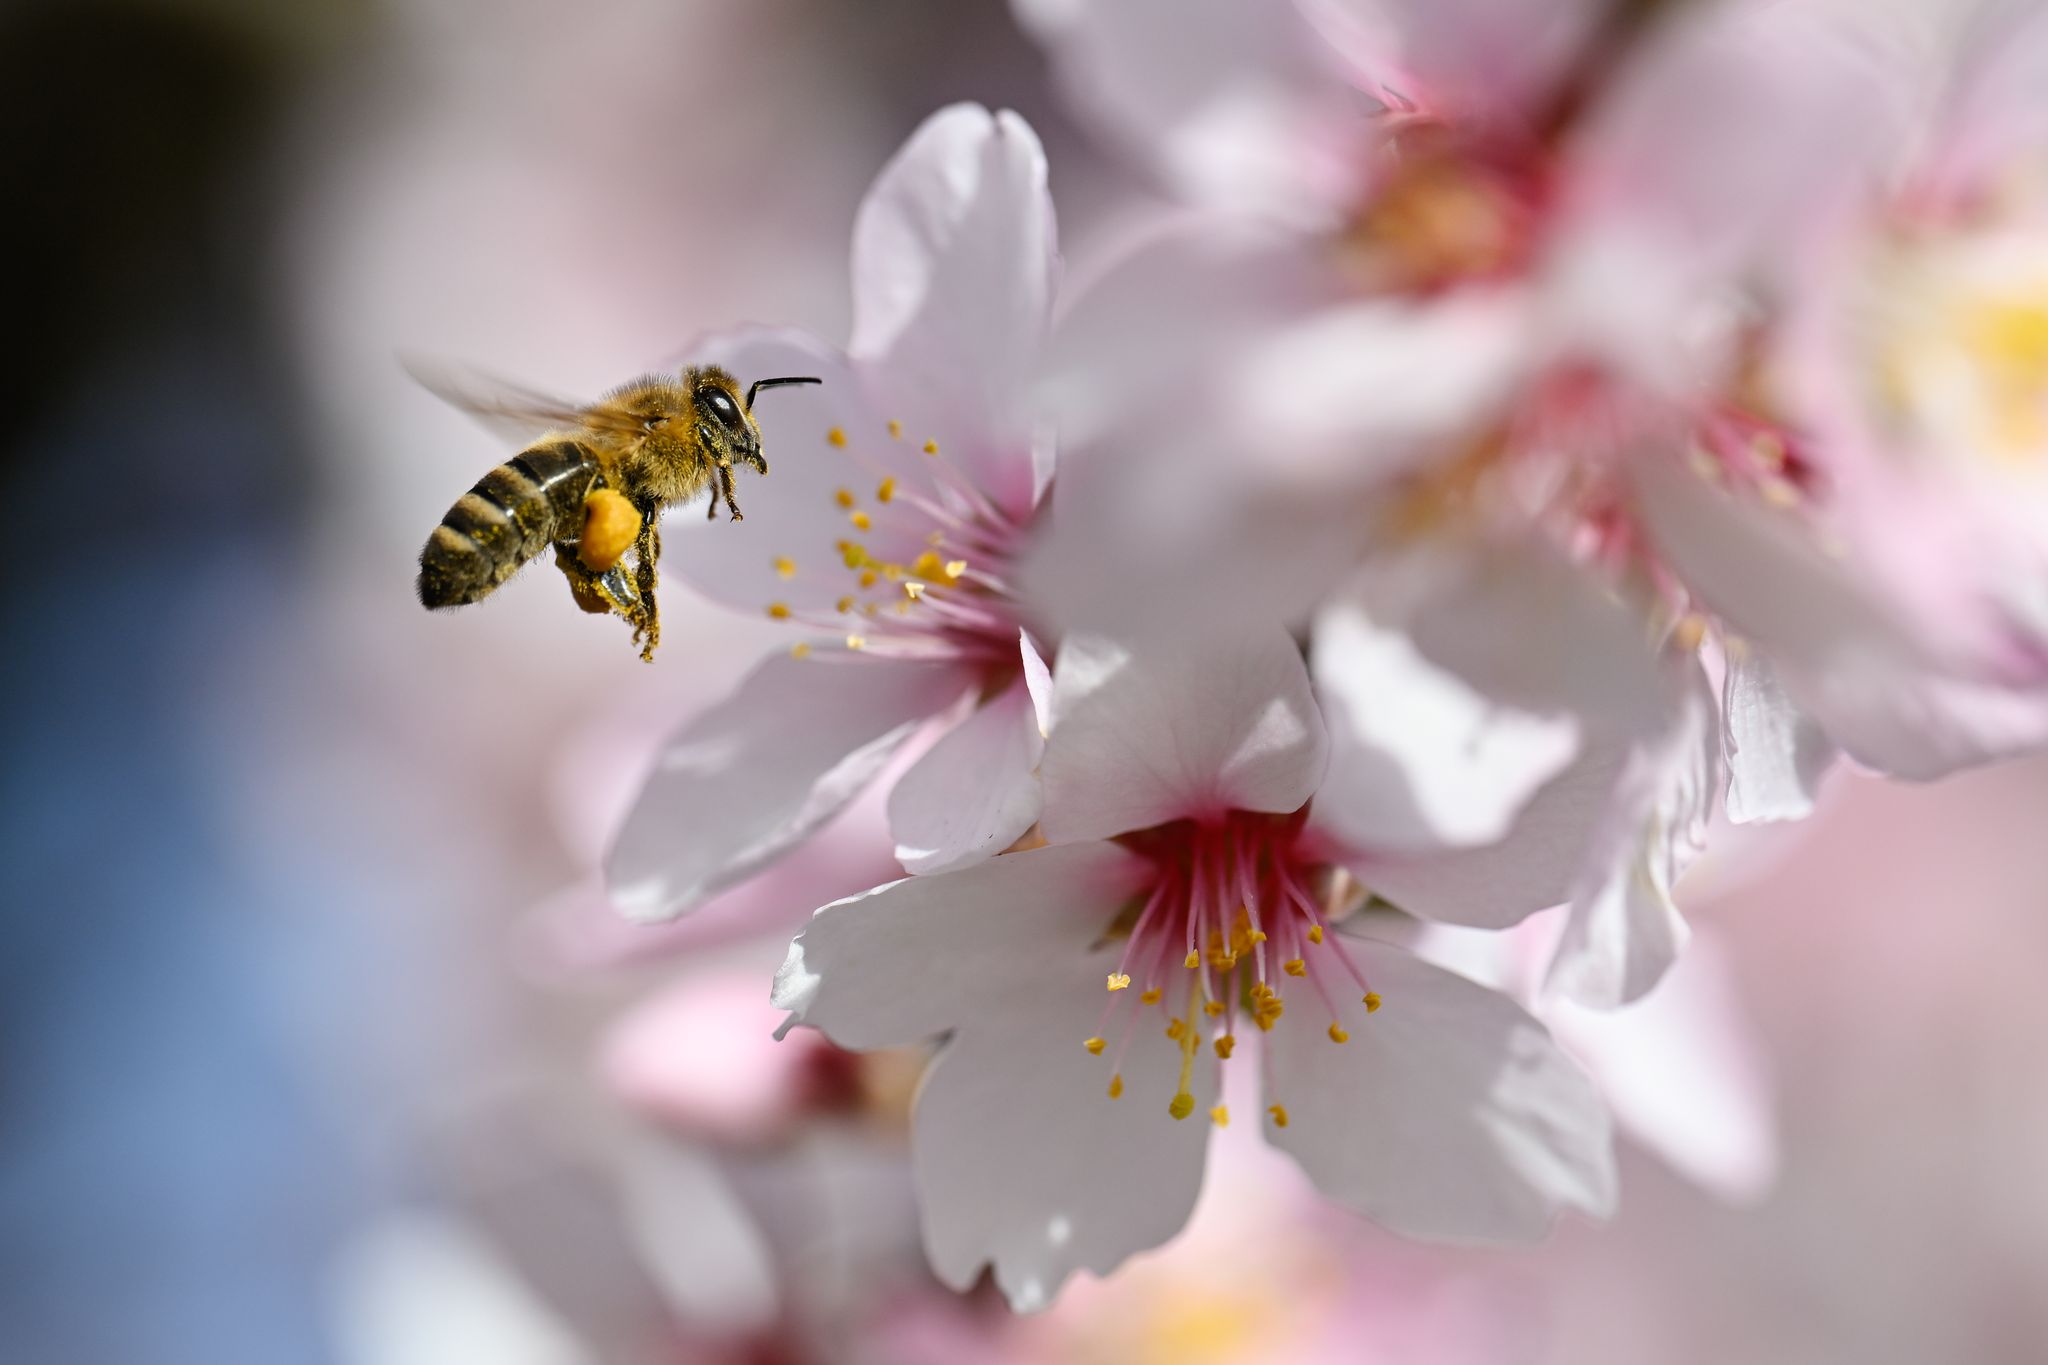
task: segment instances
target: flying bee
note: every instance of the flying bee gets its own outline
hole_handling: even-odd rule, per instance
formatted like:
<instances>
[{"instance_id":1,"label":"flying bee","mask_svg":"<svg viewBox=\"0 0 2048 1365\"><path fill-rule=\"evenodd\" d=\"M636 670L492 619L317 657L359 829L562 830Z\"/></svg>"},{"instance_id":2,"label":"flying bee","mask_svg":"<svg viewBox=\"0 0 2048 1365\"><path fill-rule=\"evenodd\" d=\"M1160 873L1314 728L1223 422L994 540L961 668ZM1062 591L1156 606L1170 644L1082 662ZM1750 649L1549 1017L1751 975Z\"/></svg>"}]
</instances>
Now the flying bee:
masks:
<instances>
[{"instance_id":1,"label":"flying bee","mask_svg":"<svg viewBox=\"0 0 2048 1365\"><path fill-rule=\"evenodd\" d=\"M710 490L707 517L715 517L721 498L735 521L743 518L735 497L733 468L746 464L765 476L768 467L751 407L761 389L822 382L809 376L759 379L745 389L722 367L693 365L676 376L653 375L632 381L590 404L578 404L497 382L480 383L413 371L426 387L490 425L544 435L486 475L451 506L422 549L417 589L423 606L436 609L480 601L550 544L579 606L592 613L615 612L631 625L643 659L651 662L660 635L655 589L660 543L657 526L661 510ZM630 574L624 561L628 549L635 552Z\"/></svg>"}]
</instances>

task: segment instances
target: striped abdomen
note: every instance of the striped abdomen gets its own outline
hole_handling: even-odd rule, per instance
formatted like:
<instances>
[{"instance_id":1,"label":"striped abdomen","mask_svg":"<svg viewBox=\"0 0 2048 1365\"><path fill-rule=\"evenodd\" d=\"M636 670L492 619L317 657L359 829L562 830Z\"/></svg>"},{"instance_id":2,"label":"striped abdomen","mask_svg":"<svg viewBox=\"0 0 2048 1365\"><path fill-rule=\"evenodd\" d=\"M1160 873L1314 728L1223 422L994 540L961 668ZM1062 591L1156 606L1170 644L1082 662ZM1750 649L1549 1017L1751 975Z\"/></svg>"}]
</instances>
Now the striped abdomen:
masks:
<instances>
[{"instance_id":1,"label":"striped abdomen","mask_svg":"<svg viewBox=\"0 0 2048 1365\"><path fill-rule=\"evenodd\" d=\"M574 535L580 526L582 502L599 470L592 450L572 440L560 440L536 445L491 471L451 507L428 540L421 555L418 589L421 602L430 609L480 601L561 533Z\"/></svg>"}]
</instances>

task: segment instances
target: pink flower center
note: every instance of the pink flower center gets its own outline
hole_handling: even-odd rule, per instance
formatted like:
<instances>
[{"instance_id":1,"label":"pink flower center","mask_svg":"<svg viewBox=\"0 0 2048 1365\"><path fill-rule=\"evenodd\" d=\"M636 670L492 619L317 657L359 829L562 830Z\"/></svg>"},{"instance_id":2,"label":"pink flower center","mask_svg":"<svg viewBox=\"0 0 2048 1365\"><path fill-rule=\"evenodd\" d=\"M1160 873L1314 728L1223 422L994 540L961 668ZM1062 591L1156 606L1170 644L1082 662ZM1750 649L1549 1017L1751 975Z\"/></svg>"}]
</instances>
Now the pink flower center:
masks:
<instances>
[{"instance_id":1,"label":"pink flower center","mask_svg":"<svg viewBox=\"0 0 2048 1365\"><path fill-rule=\"evenodd\" d=\"M904 471L904 424L890 420L886 435L894 460L877 459L870 447L881 448L882 434L852 435L836 425L825 433L825 444L847 459L853 476L831 494L835 508L845 516L845 534L829 545L791 546L775 558L775 570L785 580L829 581L838 596L831 610L794 608L780 600L767 605L768 615L844 636L847 648L894 657L939 657L1014 663L1021 620L1004 574L1026 530L988 498L928 440L916 446L925 477Z\"/></svg>"},{"instance_id":2,"label":"pink flower center","mask_svg":"<svg viewBox=\"0 0 2048 1365\"><path fill-rule=\"evenodd\" d=\"M1156 1007L1180 1053L1180 1078L1168 1111L1177 1119L1187 1117L1194 1105L1190 1082L1196 1057L1206 1040L1220 1060L1232 1058L1241 1018L1269 1032L1288 1010L1290 994L1305 994L1329 1019L1325 1032L1333 1044L1346 1042L1335 993L1357 990L1370 1013L1381 1001L1340 939L1329 932L1331 870L1303 845L1304 809L1282 817L1233 810L1219 819L1181 821L1126 837L1125 841L1152 861L1158 875L1110 932L1127 938L1119 964L1106 981L1111 997L1095 1034L1083 1042L1090 1053L1111 1055L1110 1099L1122 1095L1121 1063L1132 1034ZM1272 1116L1279 1127L1287 1124L1285 1108L1275 1105ZM1221 1105L1210 1116L1220 1126L1229 1118Z\"/></svg>"}]
</instances>

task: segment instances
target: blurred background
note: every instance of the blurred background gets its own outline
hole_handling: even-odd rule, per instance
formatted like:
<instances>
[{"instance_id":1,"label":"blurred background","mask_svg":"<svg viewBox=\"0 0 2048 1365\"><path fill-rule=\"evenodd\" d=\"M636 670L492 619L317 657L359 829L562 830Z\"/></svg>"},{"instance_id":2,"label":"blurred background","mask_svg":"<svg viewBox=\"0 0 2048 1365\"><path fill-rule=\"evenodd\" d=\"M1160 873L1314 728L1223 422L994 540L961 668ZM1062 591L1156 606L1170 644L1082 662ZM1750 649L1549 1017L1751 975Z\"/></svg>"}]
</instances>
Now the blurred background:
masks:
<instances>
[{"instance_id":1,"label":"blurred background","mask_svg":"<svg viewBox=\"0 0 2048 1365\"><path fill-rule=\"evenodd\" d=\"M405 380L397 354L443 356L579 394L672 360L696 333L750 320L846 335L849 224L867 181L926 113L961 97L1020 109L1046 139L1067 257L1081 261L1145 189L1064 119L1040 56L999 0L297 0L22 0L0 16L5 313L17 336L1 447L10 509L0 870L0 1360L411 1365L723 1361L2033 1362L2048 1357L2048 991L2048 848L2038 836L2048 765L2018 765L1919 790L1837 776L1819 818L1737 848L1695 874L1691 910L1726 959L1741 1051L1778 1105L1778 1175L1737 1207L1631 1151L1616 1225L1571 1228L1531 1255L1424 1252L1324 1210L1253 1144L1225 1143L1190 1235L1025 1323L924 1279L900 1152L910 1062L767 1045L766 976L795 920L891 868L877 810L858 806L776 875L659 934L613 923L591 880L604 840L663 734L730 686L772 637L671 585L661 663L640 665L617 622L574 613L550 578L523 575L487 609L429 618L412 597L417 547L452 499L506 451Z\"/></svg>"}]
</instances>

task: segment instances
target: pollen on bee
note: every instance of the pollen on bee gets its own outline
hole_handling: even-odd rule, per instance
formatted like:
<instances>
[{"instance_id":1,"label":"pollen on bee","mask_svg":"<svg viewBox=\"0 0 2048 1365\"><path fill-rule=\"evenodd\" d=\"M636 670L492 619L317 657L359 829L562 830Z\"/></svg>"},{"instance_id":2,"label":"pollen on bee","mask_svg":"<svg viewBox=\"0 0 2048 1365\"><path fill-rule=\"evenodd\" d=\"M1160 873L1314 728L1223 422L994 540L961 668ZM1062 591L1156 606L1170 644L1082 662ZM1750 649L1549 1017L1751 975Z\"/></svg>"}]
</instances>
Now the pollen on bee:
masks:
<instances>
[{"instance_id":1,"label":"pollen on bee","mask_svg":"<svg viewBox=\"0 0 2048 1365\"><path fill-rule=\"evenodd\" d=\"M802 660L808 658L812 652L812 645L808 642L799 641L792 646L790 652L791 657L796 660Z\"/></svg>"},{"instance_id":2,"label":"pollen on bee","mask_svg":"<svg viewBox=\"0 0 2048 1365\"><path fill-rule=\"evenodd\" d=\"M1334 1043L1341 1044L1349 1040L1350 1035L1340 1024L1332 1022L1327 1030L1330 1040Z\"/></svg>"},{"instance_id":3,"label":"pollen on bee","mask_svg":"<svg viewBox=\"0 0 2048 1365\"><path fill-rule=\"evenodd\" d=\"M876 497L879 502L886 503L892 501L896 487L896 481L894 477L885 477L877 487Z\"/></svg>"},{"instance_id":4,"label":"pollen on bee","mask_svg":"<svg viewBox=\"0 0 2048 1365\"><path fill-rule=\"evenodd\" d=\"M1107 976L1107 989L1112 992L1128 988L1132 982L1128 974L1120 972L1113 972Z\"/></svg>"},{"instance_id":5,"label":"pollen on bee","mask_svg":"<svg viewBox=\"0 0 2048 1365\"><path fill-rule=\"evenodd\" d=\"M1229 1116L1227 1106L1217 1105L1208 1112L1213 1123L1219 1128L1228 1126Z\"/></svg>"},{"instance_id":6,"label":"pollen on bee","mask_svg":"<svg viewBox=\"0 0 2048 1365\"><path fill-rule=\"evenodd\" d=\"M938 456L939 450L936 440L928 440L924 443L922 448L925 454L932 456Z\"/></svg>"},{"instance_id":7,"label":"pollen on bee","mask_svg":"<svg viewBox=\"0 0 2048 1365\"><path fill-rule=\"evenodd\" d=\"M836 448L844 448L848 442L848 438L844 429L838 426L833 426L827 431L826 438L829 444Z\"/></svg>"},{"instance_id":8,"label":"pollen on bee","mask_svg":"<svg viewBox=\"0 0 2048 1365\"><path fill-rule=\"evenodd\" d=\"M773 567L778 576L785 580L793 578L797 571L797 567L793 559L786 556L778 556L773 561Z\"/></svg>"},{"instance_id":9,"label":"pollen on bee","mask_svg":"<svg viewBox=\"0 0 2048 1365\"><path fill-rule=\"evenodd\" d=\"M856 504L856 497L850 489L842 487L835 491L834 498L836 505L843 509L852 509Z\"/></svg>"},{"instance_id":10,"label":"pollen on bee","mask_svg":"<svg viewBox=\"0 0 2048 1365\"><path fill-rule=\"evenodd\" d=\"M1175 1120L1183 1120L1191 1113L1194 1107L1194 1100L1192 1095L1185 1090L1175 1094L1169 1104L1168 1112Z\"/></svg>"},{"instance_id":11,"label":"pollen on bee","mask_svg":"<svg viewBox=\"0 0 2048 1365\"><path fill-rule=\"evenodd\" d=\"M900 439L903 431L903 425L899 420L891 419L887 423L888 432L892 439Z\"/></svg>"},{"instance_id":12,"label":"pollen on bee","mask_svg":"<svg viewBox=\"0 0 2048 1365\"><path fill-rule=\"evenodd\" d=\"M766 610L768 616L773 619L780 620L787 620L791 615L791 609L786 603L778 601L769 604Z\"/></svg>"},{"instance_id":13,"label":"pollen on bee","mask_svg":"<svg viewBox=\"0 0 2048 1365\"><path fill-rule=\"evenodd\" d=\"M1366 1007L1369 1014L1375 1012L1381 1007L1382 1001L1380 996L1375 992L1368 991L1362 998L1362 1002Z\"/></svg>"},{"instance_id":14,"label":"pollen on bee","mask_svg":"<svg viewBox=\"0 0 2048 1365\"><path fill-rule=\"evenodd\" d=\"M1108 1099L1114 1100L1120 1098L1123 1092L1123 1082L1120 1074L1113 1074L1107 1090Z\"/></svg>"},{"instance_id":15,"label":"pollen on bee","mask_svg":"<svg viewBox=\"0 0 2048 1365\"><path fill-rule=\"evenodd\" d=\"M856 528L865 531L871 528L871 518L865 511L855 510L850 515L849 520Z\"/></svg>"},{"instance_id":16,"label":"pollen on bee","mask_svg":"<svg viewBox=\"0 0 2048 1365\"><path fill-rule=\"evenodd\" d=\"M1289 1124L1289 1116L1284 1104L1274 1104L1267 1109L1275 1126L1279 1128L1286 1128Z\"/></svg>"},{"instance_id":17,"label":"pollen on bee","mask_svg":"<svg viewBox=\"0 0 2048 1365\"><path fill-rule=\"evenodd\" d=\"M1106 1040L1098 1035L1084 1040L1083 1046L1092 1055L1101 1056L1106 1046Z\"/></svg>"}]
</instances>

